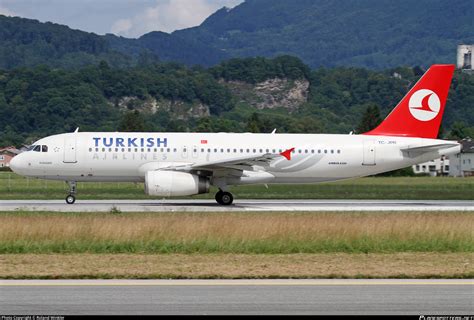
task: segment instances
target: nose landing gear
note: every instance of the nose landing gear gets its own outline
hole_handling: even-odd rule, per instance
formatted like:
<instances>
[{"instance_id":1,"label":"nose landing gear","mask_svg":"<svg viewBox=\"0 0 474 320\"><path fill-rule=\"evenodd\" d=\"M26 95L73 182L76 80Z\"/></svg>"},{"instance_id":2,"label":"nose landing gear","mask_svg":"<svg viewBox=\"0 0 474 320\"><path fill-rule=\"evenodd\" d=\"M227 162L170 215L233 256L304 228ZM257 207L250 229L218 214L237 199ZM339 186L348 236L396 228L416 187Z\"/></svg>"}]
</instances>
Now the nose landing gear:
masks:
<instances>
[{"instance_id":1,"label":"nose landing gear","mask_svg":"<svg viewBox=\"0 0 474 320\"><path fill-rule=\"evenodd\" d=\"M216 194L215 198L218 204L227 206L232 204L233 202L233 196L230 192L226 192L221 190L219 190Z\"/></svg>"},{"instance_id":2,"label":"nose landing gear","mask_svg":"<svg viewBox=\"0 0 474 320\"><path fill-rule=\"evenodd\" d=\"M69 186L69 194L66 198L65 200L67 204L74 204L76 200L75 196L76 192L76 182L74 181L67 181L67 183Z\"/></svg>"}]
</instances>

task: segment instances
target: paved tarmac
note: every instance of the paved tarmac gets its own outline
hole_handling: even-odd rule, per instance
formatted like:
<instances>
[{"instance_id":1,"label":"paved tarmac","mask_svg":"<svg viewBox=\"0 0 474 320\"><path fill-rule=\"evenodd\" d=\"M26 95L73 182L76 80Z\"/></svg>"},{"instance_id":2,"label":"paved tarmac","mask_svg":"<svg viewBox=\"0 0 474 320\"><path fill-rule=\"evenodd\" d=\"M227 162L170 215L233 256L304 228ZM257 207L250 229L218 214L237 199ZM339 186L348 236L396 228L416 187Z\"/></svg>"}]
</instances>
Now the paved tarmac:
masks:
<instances>
[{"instance_id":1,"label":"paved tarmac","mask_svg":"<svg viewBox=\"0 0 474 320\"><path fill-rule=\"evenodd\" d=\"M233 205L228 207L218 205L215 201L211 200L87 200L79 200L73 205L69 205L61 200L0 200L0 211L13 211L17 210L32 211L86 212L108 212L114 207L123 212L180 212L189 211L193 212L228 211L474 211L474 201L432 200L253 200L237 199Z\"/></svg>"},{"instance_id":2,"label":"paved tarmac","mask_svg":"<svg viewBox=\"0 0 474 320\"><path fill-rule=\"evenodd\" d=\"M86 314L124 314L128 315L149 314L334 314L367 314L456 315L474 314L474 280L96 280L53 280L49 281L33 280L16 281L0 280L0 309L3 314L81 315Z\"/></svg>"}]
</instances>

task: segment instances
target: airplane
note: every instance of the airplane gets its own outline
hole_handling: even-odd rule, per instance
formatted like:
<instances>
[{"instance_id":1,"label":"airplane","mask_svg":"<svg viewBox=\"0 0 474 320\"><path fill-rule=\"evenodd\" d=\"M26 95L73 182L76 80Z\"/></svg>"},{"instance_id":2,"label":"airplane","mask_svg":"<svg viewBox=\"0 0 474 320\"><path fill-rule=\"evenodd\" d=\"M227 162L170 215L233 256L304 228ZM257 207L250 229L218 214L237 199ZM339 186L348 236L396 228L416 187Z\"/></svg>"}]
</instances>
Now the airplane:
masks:
<instances>
[{"instance_id":1,"label":"airplane","mask_svg":"<svg viewBox=\"0 0 474 320\"><path fill-rule=\"evenodd\" d=\"M455 69L454 65L432 65L380 125L371 131L360 134L276 134L230 133L172 133L150 132L145 133L105 132L75 132L50 136L37 141L26 151L13 158L9 166L15 173L25 176L45 179L66 181L70 187L66 200L68 204L76 203L76 182L142 182L147 195L158 197L190 196L209 192L212 185L218 188L215 198L219 205L232 205L234 196L229 192L229 186L256 184L293 184L326 182L373 175L406 167L438 158L459 153L461 148L458 142L436 139L438 134L452 77Z\"/></svg>"}]
</instances>

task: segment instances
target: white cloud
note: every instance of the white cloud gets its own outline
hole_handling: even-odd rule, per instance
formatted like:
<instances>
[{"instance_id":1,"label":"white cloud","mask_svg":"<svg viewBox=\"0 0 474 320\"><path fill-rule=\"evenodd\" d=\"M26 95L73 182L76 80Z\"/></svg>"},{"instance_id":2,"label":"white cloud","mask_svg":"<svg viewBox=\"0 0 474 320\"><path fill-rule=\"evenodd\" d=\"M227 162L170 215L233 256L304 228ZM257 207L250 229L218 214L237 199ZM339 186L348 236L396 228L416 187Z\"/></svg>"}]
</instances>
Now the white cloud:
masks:
<instances>
[{"instance_id":1,"label":"white cloud","mask_svg":"<svg viewBox=\"0 0 474 320\"><path fill-rule=\"evenodd\" d=\"M132 21L129 19L120 19L114 23L111 29L111 32L115 34L123 35L124 34L128 34L130 30L132 27Z\"/></svg>"},{"instance_id":2,"label":"white cloud","mask_svg":"<svg viewBox=\"0 0 474 320\"><path fill-rule=\"evenodd\" d=\"M122 19L116 21L111 28L111 32L126 37L137 37L151 31L159 31L170 32L181 29L196 26L200 24L211 14L224 5L233 5L238 4L242 0L229 0L220 2L205 0L156 0L154 5L145 9L141 13L130 18Z\"/></svg>"},{"instance_id":3,"label":"white cloud","mask_svg":"<svg viewBox=\"0 0 474 320\"><path fill-rule=\"evenodd\" d=\"M10 16L15 16L17 15L10 10L1 6L0 7L0 13L1 15Z\"/></svg>"}]
</instances>

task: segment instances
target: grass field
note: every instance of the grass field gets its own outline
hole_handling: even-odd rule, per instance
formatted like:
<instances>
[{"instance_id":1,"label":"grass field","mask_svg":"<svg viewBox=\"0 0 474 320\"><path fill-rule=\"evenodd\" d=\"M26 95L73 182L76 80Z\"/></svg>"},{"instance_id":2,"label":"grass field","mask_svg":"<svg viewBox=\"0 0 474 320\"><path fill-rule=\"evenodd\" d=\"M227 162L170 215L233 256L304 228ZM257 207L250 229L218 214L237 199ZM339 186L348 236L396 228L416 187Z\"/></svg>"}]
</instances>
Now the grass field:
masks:
<instances>
[{"instance_id":1,"label":"grass field","mask_svg":"<svg viewBox=\"0 0 474 320\"><path fill-rule=\"evenodd\" d=\"M460 178L402 177L369 177L338 182L309 185L270 185L268 190L262 185L235 187L231 190L237 198L260 199L284 198L289 199L404 199L413 200L418 199L474 200L474 178ZM68 189L67 185L63 182L57 181L49 181L24 178L9 172L0 172L0 200L15 199L64 199ZM78 199L149 199L144 193L143 183L78 183ZM215 189L210 194L198 196L194 198L206 198L210 199L214 197Z\"/></svg>"},{"instance_id":2,"label":"grass field","mask_svg":"<svg viewBox=\"0 0 474 320\"><path fill-rule=\"evenodd\" d=\"M443 252L474 253L474 216L470 213L449 212L437 213L410 213L402 212L380 213L284 213L175 213L165 214L141 213L137 214L87 213L74 214L66 213L27 213L12 212L0 214L0 254L76 253L207 254L213 253L227 254L360 253Z\"/></svg>"},{"instance_id":3,"label":"grass field","mask_svg":"<svg viewBox=\"0 0 474 320\"><path fill-rule=\"evenodd\" d=\"M0 279L160 279L213 279L300 278L460 278L470 279L474 277L473 254L457 253L404 253L382 254L355 254L337 253L335 254L299 254L281 255L227 254L95 254L19 254L0 255Z\"/></svg>"}]
</instances>

